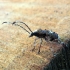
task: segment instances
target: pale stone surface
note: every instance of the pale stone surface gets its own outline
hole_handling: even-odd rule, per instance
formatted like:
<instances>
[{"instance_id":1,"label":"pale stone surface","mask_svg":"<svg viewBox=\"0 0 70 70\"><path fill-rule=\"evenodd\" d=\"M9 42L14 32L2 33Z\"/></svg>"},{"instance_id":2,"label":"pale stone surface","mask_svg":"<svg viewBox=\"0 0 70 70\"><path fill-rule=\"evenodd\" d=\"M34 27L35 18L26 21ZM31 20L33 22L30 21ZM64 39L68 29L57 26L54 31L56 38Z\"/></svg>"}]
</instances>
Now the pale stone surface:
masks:
<instances>
[{"instance_id":1,"label":"pale stone surface","mask_svg":"<svg viewBox=\"0 0 70 70\"><path fill-rule=\"evenodd\" d=\"M13 26L10 24L3 24L1 23L5 21L10 22L12 22L18 20L25 22L33 31L38 29L40 28L44 29L48 29L54 31L58 33L61 39L65 39L70 38L70 29L69 31L70 27L70 1L68 0L53 0L55 1L51 0L47 0L49 1L43 0L45 1L41 0L23 0L25 1L21 0L0 0L0 70L41 70L44 66L44 65L48 64L51 59L52 59L53 55L53 54L54 53L58 51L60 51L60 50L62 46L60 44L54 43L53 42L49 44L50 43L43 42L41 49L41 53L39 54L37 54L38 51L39 41L38 39L38 43L34 52L31 51L32 47L33 49L33 44L32 46L35 37L29 38L29 34L24 31L24 30L19 27ZM53 52L51 51L50 47L52 47L54 49Z\"/></svg>"}]
</instances>

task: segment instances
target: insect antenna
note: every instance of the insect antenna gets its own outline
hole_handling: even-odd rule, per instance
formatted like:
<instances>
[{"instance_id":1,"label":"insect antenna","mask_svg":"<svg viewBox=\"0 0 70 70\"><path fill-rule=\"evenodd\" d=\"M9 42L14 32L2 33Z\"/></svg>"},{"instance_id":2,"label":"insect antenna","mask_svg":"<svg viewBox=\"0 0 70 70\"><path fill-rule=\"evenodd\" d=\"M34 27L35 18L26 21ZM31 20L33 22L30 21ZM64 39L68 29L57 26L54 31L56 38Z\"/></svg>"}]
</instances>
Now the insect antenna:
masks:
<instances>
[{"instance_id":1,"label":"insect antenna","mask_svg":"<svg viewBox=\"0 0 70 70\"><path fill-rule=\"evenodd\" d=\"M23 29L30 34L31 33L22 26L18 24L15 24L18 22L14 22L10 24L21 27ZM21 23L25 24L25 27L26 25L28 29L32 32L30 28L24 23L23 22L19 22L17 23ZM6 23L8 22L4 22L2 24ZM9 23L10 23L10 22L9 21Z\"/></svg>"},{"instance_id":2,"label":"insect antenna","mask_svg":"<svg viewBox=\"0 0 70 70\"><path fill-rule=\"evenodd\" d=\"M32 31L27 24L23 23L25 22L19 22L25 24L30 31L32 32Z\"/></svg>"},{"instance_id":3,"label":"insect antenna","mask_svg":"<svg viewBox=\"0 0 70 70\"><path fill-rule=\"evenodd\" d=\"M18 26L20 27L30 34L30 32L25 29L25 28L20 25L16 24L13 25Z\"/></svg>"}]
</instances>

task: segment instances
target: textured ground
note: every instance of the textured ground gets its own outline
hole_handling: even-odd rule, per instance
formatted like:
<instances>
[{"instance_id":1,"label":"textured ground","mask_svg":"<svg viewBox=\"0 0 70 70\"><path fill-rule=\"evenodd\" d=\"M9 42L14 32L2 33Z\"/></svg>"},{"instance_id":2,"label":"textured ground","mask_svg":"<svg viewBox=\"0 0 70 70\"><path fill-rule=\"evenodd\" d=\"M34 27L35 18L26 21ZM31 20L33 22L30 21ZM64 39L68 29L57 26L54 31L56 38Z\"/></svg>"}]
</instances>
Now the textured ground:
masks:
<instances>
[{"instance_id":1,"label":"textured ground","mask_svg":"<svg viewBox=\"0 0 70 70\"><path fill-rule=\"evenodd\" d=\"M63 40L70 38L70 29L69 31L70 27L70 1L68 0L53 0L55 1L51 0L46 0L48 1L44 0L45 1L41 0L23 0L25 1L21 0L0 0L0 66L0 70L41 70L44 66L44 65L48 64L51 59L52 59L53 55L53 54L54 53L58 51L59 51L62 46L59 44L53 42L47 43L44 41L41 48L41 53L39 54L37 54L38 50L39 42L40 41L39 39L35 50L33 53L31 50L33 47L33 42L35 37L29 38L29 34L25 32L25 31L18 27L14 26L13 26L10 24L1 24L1 23L5 21L10 22L12 22L18 20L25 22L33 31L40 28L43 29L47 29L57 32L62 40L65 39ZM54 48L54 52L52 53L51 49L50 48L50 47Z\"/></svg>"}]
</instances>

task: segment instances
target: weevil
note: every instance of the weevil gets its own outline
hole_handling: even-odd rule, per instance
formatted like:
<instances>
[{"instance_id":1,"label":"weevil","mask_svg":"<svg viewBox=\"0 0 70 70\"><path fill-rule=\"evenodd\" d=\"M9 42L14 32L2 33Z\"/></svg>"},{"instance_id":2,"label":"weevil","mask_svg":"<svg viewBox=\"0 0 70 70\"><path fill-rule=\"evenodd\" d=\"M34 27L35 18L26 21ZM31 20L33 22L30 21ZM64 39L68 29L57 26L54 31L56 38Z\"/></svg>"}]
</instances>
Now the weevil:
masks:
<instances>
[{"instance_id":1,"label":"weevil","mask_svg":"<svg viewBox=\"0 0 70 70\"><path fill-rule=\"evenodd\" d=\"M25 30L25 31L29 33L29 37L33 37L33 36L37 37L34 42L34 46L32 50L33 52L35 49L36 40L39 39L37 38L41 39L40 44L38 51L38 53L40 53L40 49L44 38L45 41L51 41L60 42L60 40L58 34L50 30L43 29L45 30L40 29L33 31L32 31L28 25L26 23L22 22L18 21L20 22L15 21L11 23L12 22L9 22L13 25L18 26ZM25 25L29 30L30 31L27 30L22 26L16 23L21 23ZM3 24L5 23L9 23L7 22L3 22Z\"/></svg>"}]
</instances>

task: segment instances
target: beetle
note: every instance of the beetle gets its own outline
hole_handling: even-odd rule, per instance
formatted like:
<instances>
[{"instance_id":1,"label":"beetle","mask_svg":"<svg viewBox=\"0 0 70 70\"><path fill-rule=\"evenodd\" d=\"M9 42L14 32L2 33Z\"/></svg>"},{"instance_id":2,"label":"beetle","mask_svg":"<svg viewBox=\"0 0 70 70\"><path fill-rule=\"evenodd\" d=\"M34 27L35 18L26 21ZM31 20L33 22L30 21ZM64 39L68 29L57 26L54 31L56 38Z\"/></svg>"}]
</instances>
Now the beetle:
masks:
<instances>
[{"instance_id":1,"label":"beetle","mask_svg":"<svg viewBox=\"0 0 70 70\"><path fill-rule=\"evenodd\" d=\"M37 37L34 42L34 46L32 50L33 52L35 50L35 46L36 42L37 39L41 39L40 44L38 51L38 53L40 53L40 49L44 38L45 41L49 41L60 42L60 40L58 34L50 30L43 29L45 30L40 29L33 31L32 31L26 23L22 22L18 21L20 22L15 21L11 23L12 22L9 22L13 25L18 26L25 30L25 31L29 33L29 37L33 37L33 36ZM29 30L30 31L27 30L22 26L16 23L21 23L25 25ZM8 22L4 22L2 24L6 23Z\"/></svg>"}]
</instances>

